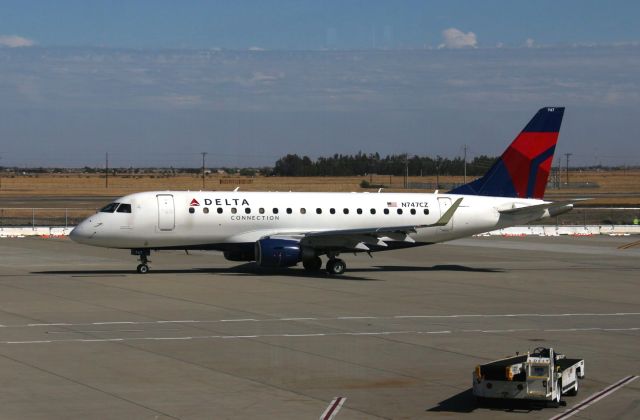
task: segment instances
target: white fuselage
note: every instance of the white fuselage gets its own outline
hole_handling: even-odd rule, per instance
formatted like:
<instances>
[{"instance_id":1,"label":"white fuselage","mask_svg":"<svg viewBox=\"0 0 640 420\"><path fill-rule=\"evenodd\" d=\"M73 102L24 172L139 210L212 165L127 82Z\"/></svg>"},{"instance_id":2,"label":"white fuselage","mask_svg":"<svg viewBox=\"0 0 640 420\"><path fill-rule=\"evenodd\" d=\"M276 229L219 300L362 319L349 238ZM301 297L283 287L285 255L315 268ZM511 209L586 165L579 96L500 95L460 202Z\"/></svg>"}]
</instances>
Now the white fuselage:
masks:
<instances>
[{"instance_id":1,"label":"white fuselage","mask_svg":"<svg viewBox=\"0 0 640 420\"><path fill-rule=\"evenodd\" d=\"M312 232L404 226L434 225L456 199L464 198L449 222L443 226L418 228L409 235L417 244L441 242L526 222L523 218L500 214L498 210L511 206L527 206L544 203L540 200L466 195L419 193L307 193L285 192L156 191L132 194L118 199L117 203L130 204L130 212L98 212L80 223L71 234L72 239L85 244L104 247L140 249L182 248L186 249L228 244L252 243L266 236L281 234L301 234Z\"/></svg>"}]
</instances>

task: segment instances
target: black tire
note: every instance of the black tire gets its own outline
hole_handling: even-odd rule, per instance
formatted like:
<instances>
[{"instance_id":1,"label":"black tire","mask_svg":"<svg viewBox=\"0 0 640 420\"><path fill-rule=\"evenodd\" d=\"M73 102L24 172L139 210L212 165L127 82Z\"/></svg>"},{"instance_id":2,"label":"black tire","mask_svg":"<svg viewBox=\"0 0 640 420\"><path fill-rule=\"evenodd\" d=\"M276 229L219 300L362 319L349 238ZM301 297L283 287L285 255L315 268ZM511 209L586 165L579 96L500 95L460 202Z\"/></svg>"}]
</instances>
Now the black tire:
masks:
<instances>
[{"instance_id":1,"label":"black tire","mask_svg":"<svg viewBox=\"0 0 640 420\"><path fill-rule=\"evenodd\" d=\"M303 267L308 271L318 271L320 270L322 266L322 262L321 258L316 256L316 257L304 260L303 261Z\"/></svg>"},{"instance_id":2,"label":"black tire","mask_svg":"<svg viewBox=\"0 0 640 420\"><path fill-rule=\"evenodd\" d=\"M552 403L553 407L557 408L560 407L561 403L562 391L562 383L561 381L557 381L557 394L555 399Z\"/></svg>"},{"instance_id":3,"label":"black tire","mask_svg":"<svg viewBox=\"0 0 640 420\"><path fill-rule=\"evenodd\" d=\"M144 274L148 273L149 269L148 265L144 264L139 264L137 267L137 272L140 274Z\"/></svg>"},{"instance_id":4,"label":"black tire","mask_svg":"<svg viewBox=\"0 0 640 420\"><path fill-rule=\"evenodd\" d=\"M339 259L331 259L327 264L327 271L332 275L340 275L344 273L346 269L346 264L343 260Z\"/></svg>"},{"instance_id":5,"label":"black tire","mask_svg":"<svg viewBox=\"0 0 640 420\"><path fill-rule=\"evenodd\" d=\"M578 393L579 387L579 383L577 377L573 388L573 389L567 392L567 395L572 396L576 396Z\"/></svg>"}]
</instances>

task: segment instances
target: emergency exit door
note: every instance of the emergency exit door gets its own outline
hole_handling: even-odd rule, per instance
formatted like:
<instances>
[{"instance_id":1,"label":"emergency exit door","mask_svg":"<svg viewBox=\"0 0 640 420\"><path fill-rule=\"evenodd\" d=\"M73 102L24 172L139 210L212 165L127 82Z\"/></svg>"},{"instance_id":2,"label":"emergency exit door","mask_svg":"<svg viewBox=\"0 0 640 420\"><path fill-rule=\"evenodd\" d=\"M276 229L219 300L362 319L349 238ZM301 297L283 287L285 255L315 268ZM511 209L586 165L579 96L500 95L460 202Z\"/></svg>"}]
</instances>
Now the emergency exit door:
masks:
<instances>
[{"instance_id":1,"label":"emergency exit door","mask_svg":"<svg viewBox=\"0 0 640 420\"><path fill-rule=\"evenodd\" d=\"M174 202L173 195L169 194L161 194L157 195L158 213L158 226L159 230L164 231L170 231L174 229L175 225L175 215Z\"/></svg>"}]
</instances>

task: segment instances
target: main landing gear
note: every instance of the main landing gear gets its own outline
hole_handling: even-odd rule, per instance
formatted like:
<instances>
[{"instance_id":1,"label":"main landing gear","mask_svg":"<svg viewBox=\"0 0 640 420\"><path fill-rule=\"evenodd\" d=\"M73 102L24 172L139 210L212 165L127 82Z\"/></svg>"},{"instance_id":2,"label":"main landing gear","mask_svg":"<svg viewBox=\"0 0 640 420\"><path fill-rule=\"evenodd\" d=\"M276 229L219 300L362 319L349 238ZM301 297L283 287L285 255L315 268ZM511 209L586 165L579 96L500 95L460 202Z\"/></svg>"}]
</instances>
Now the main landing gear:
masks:
<instances>
[{"instance_id":1,"label":"main landing gear","mask_svg":"<svg viewBox=\"0 0 640 420\"><path fill-rule=\"evenodd\" d=\"M138 255L140 263L137 267L136 271L141 274L145 274L149 272L149 268L148 263L149 262L148 257L150 254L150 249L132 249L131 252L132 255Z\"/></svg>"},{"instance_id":2,"label":"main landing gear","mask_svg":"<svg viewBox=\"0 0 640 420\"><path fill-rule=\"evenodd\" d=\"M305 270L308 271L313 272L318 271L321 269L322 265L322 261L320 257L316 256L307 259L303 259L302 263Z\"/></svg>"},{"instance_id":3,"label":"main landing gear","mask_svg":"<svg viewBox=\"0 0 640 420\"><path fill-rule=\"evenodd\" d=\"M340 275L344 273L346 269L346 264L342 259L336 258L334 257L329 259L326 265L326 269L329 274L334 275Z\"/></svg>"},{"instance_id":4,"label":"main landing gear","mask_svg":"<svg viewBox=\"0 0 640 420\"><path fill-rule=\"evenodd\" d=\"M326 270L329 274L334 275L340 275L344 273L346 269L346 263L342 259L336 258L337 254L333 255L329 255L329 259L326 265ZM316 272L322 269L322 259L318 256L314 256L307 258L303 259L302 263L305 270L309 272Z\"/></svg>"}]
</instances>

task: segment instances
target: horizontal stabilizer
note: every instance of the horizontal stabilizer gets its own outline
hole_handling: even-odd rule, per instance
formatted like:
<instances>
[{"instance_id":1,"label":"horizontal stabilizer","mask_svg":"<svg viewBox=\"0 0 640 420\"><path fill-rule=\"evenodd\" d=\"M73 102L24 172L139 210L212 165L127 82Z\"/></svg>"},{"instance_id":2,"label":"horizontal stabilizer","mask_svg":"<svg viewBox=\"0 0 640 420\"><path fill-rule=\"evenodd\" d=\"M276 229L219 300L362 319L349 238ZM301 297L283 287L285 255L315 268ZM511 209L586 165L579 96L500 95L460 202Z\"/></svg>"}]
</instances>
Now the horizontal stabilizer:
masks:
<instances>
[{"instance_id":1,"label":"horizontal stabilizer","mask_svg":"<svg viewBox=\"0 0 640 420\"><path fill-rule=\"evenodd\" d=\"M516 207L511 207L498 210L500 214L512 215L516 216L519 215L530 214L537 211L549 210L551 216L557 215L563 213L572 209L574 204L582 201L589 200L587 197L582 199L578 199L550 202L530 206Z\"/></svg>"}]
</instances>

